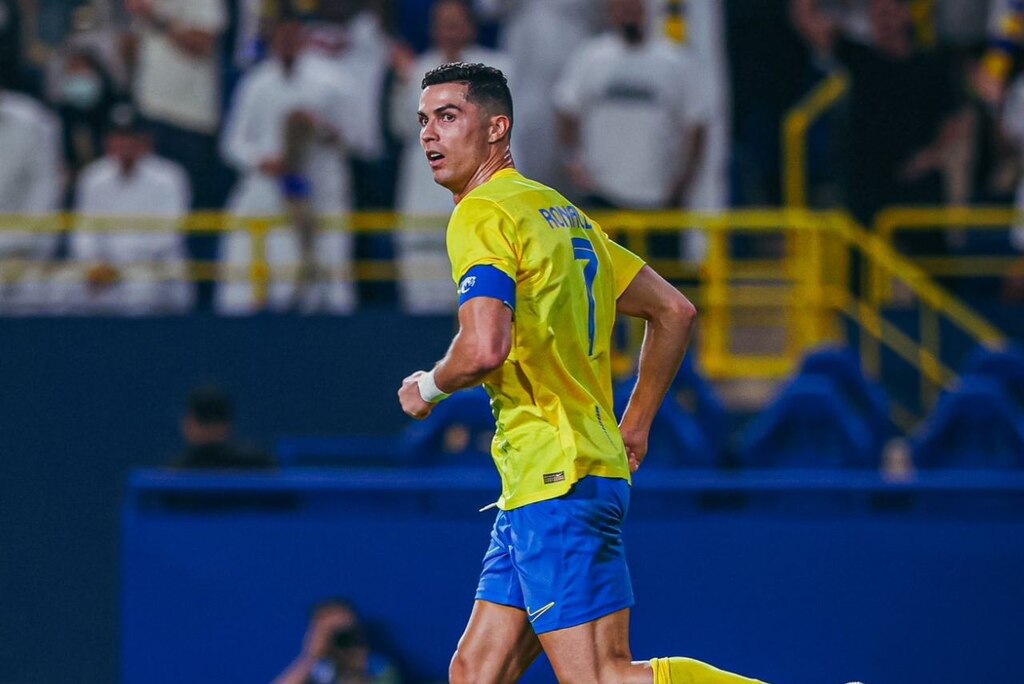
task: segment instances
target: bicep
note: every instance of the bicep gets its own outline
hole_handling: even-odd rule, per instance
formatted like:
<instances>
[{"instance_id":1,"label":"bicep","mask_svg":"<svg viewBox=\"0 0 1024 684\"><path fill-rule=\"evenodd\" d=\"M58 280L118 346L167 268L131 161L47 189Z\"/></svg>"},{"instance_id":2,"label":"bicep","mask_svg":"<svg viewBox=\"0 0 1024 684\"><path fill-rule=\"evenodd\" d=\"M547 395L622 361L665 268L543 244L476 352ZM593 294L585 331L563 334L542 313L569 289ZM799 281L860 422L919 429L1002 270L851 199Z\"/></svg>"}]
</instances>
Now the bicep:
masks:
<instances>
[{"instance_id":1,"label":"bicep","mask_svg":"<svg viewBox=\"0 0 1024 684\"><path fill-rule=\"evenodd\" d=\"M513 315L512 309L504 302L496 298L481 296L468 300L459 307L458 315L460 335L484 351L504 359L511 348L511 338Z\"/></svg>"},{"instance_id":2,"label":"bicep","mask_svg":"<svg viewBox=\"0 0 1024 684\"><path fill-rule=\"evenodd\" d=\"M618 313L638 318L649 319L655 316L659 311L679 303L680 298L686 299L676 288L658 274L650 266L644 265L632 280L619 297L616 304L616 309Z\"/></svg>"}]
</instances>

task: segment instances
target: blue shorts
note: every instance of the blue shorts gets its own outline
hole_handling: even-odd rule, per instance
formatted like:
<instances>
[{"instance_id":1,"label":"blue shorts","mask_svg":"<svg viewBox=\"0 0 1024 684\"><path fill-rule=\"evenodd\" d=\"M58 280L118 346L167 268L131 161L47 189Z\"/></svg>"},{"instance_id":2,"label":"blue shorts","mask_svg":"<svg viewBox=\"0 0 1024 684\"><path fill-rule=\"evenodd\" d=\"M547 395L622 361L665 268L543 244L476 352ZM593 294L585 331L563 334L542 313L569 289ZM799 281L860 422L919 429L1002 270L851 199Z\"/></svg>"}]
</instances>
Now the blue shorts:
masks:
<instances>
[{"instance_id":1,"label":"blue shorts","mask_svg":"<svg viewBox=\"0 0 1024 684\"><path fill-rule=\"evenodd\" d=\"M630 487L626 480L592 476L581 479L566 495L498 513L491 535L491 543L484 557L476 599L525 610L537 634L580 625L633 605L634 599L621 534L622 524L629 507Z\"/></svg>"}]
</instances>

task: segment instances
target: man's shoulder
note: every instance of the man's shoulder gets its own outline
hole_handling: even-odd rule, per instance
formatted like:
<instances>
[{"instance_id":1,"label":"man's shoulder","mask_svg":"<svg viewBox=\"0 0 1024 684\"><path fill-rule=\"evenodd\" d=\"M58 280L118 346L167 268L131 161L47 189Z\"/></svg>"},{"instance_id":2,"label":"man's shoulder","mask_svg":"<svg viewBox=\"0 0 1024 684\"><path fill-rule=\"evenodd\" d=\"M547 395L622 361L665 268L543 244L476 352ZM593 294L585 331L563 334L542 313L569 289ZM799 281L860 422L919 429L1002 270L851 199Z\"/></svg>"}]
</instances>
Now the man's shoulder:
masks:
<instances>
[{"instance_id":1,"label":"man's shoulder","mask_svg":"<svg viewBox=\"0 0 1024 684\"><path fill-rule=\"evenodd\" d=\"M609 32L605 32L586 39L582 41L575 54L575 58L588 60L616 58L622 51L622 47L620 39L613 33Z\"/></svg>"},{"instance_id":2,"label":"man's shoulder","mask_svg":"<svg viewBox=\"0 0 1024 684\"><path fill-rule=\"evenodd\" d=\"M101 157L89 163L81 170L78 180L78 187L81 189L92 189L98 186L104 185L110 182L116 177L117 169L117 163L108 157Z\"/></svg>"}]
</instances>

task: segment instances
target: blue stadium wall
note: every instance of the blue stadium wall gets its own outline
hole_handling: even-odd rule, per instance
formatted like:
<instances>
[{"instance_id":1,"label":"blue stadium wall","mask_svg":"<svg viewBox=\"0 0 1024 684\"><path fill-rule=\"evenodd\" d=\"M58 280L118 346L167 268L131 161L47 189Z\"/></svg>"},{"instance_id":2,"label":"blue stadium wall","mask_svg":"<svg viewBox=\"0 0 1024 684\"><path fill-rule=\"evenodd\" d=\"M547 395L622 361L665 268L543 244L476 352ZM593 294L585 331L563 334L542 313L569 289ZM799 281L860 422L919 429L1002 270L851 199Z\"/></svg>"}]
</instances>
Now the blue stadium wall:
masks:
<instances>
[{"instance_id":1,"label":"blue stadium wall","mask_svg":"<svg viewBox=\"0 0 1024 684\"><path fill-rule=\"evenodd\" d=\"M0 340L0 682L266 681L294 656L301 644L306 608L324 594L351 594L365 610L381 645L402 663L413 682L443 678L444 664L466 618L491 516L475 512L492 498L494 484L475 479L451 496L446 482L381 488L380 484L297 482L224 507L184 506L142 482L128 487L131 468L164 465L180 447L177 431L184 396L195 382L218 380L236 397L241 436L269 446L278 435L335 432L387 435L406 424L393 399L397 385L408 370L426 366L443 352L452 332L452 320L368 314L349 319L1 320ZM779 682L798 684L861 679L870 684L952 681L1014 681L1019 669L1015 651L1024 605L1024 522L1018 489L1008 507L977 506L977 493L931 492L933 504L964 499L965 507L882 505L809 496L810 505L789 508L790 495L762 494L760 501L735 508L728 498L711 502L688 486L646 494L640 481L627 531L638 601L634 647L638 657L688 653ZM541 668L530 681L551 681Z\"/></svg>"}]
</instances>

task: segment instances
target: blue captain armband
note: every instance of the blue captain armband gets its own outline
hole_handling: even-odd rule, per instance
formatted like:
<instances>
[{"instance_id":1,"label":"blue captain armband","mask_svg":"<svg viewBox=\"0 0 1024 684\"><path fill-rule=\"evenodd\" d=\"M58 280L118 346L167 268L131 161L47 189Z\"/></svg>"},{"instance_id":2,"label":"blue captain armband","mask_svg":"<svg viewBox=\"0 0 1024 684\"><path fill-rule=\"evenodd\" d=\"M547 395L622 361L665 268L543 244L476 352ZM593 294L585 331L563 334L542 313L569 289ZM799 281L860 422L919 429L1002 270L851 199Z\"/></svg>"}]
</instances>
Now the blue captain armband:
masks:
<instances>
[{"instance_id":1,"label":"blue captain armband","mask_svg":"<svg viewBox=\"0 0 1024 684\"><path fill-rule=\"evenodd\" d=\"M458 285L459 306L476 297L487 297L497 299L501 301L514 311L516 302L515 280L493 265L478 265L470 268L463 276Z\"/></svg>"}]
</instances>

